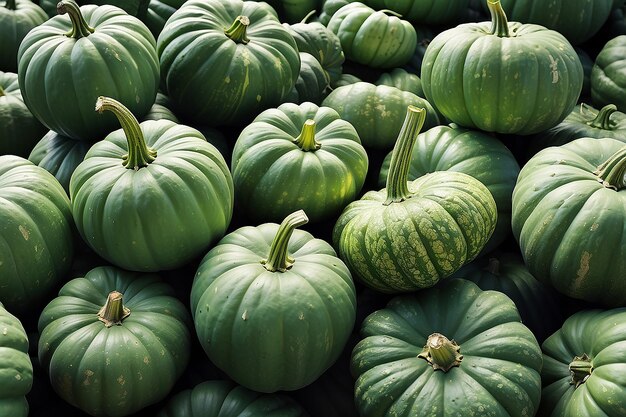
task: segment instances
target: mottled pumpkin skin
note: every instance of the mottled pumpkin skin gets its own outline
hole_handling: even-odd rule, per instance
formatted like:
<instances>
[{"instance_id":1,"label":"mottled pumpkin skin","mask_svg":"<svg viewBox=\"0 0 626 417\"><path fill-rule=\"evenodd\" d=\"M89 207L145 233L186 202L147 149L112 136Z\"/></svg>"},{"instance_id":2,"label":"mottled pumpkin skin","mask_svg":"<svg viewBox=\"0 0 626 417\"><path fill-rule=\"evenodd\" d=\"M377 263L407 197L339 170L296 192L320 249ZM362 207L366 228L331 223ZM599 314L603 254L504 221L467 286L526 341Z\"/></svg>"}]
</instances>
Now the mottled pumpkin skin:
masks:
<instances>
[{"instance_id":1,"label":"mottled pumpkin skin","mask_svg":"<svg viewBox=\"0 0 626 417\"><path fill-rule=\"evenodd\" d=\"M412 291L433 286L440 280L452 274L464 264L474 259L483 248L495 229L497 218L496 204L489 190L475 178L460 172L444 171L427 174L408 183L410 197L403 201L387 205L383 204L387 198L386 189L368 192L361 198L346 207L334 226L332 240L340 256L360 281L379 291L388 293Z\"/></svg>"},{"instance_id":2,"label":"mottled pumpkin skin","mask_svg":"<svg viewBox=\"0 0 626 417\"><path fill-rule=\"evenodd\" d=\"M502 293L494 291L482 291L472 282L454 279L446 281L433 288L393 298L386 307L373 313L366 318L360 329L361 340L352 351L351 370L355 381L355 401L361 417L405 417L426 416L430 417L471 416L520 417L534 416L539 405L541 390L540 372L542 363L541 350L530 330L523 325L513 302ZM439 333L458 343L462 357L460 365L452 367L446 372L434 369L430 363L418 356L422 351L429 336L434 333Z\"/></svg>"}]
</instances>

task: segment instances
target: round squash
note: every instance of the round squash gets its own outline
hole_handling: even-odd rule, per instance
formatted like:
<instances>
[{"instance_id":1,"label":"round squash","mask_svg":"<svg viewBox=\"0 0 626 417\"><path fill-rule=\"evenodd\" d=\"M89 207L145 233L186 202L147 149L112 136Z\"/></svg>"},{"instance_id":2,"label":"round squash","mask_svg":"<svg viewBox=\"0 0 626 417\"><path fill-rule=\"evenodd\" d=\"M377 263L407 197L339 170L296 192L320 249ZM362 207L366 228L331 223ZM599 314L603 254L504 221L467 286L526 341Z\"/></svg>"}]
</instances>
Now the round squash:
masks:
<instances>
[{"instance_id":1,"label":"round squash","mask_svg":"<svg viewBox=\"0 0 626 417\"><path fill-rule=\"evenodd\" d=\"M4 0L0 2L0 71L11 72L16 73L18 68L17 61L17 54L21 42L30 30L46 21L48 17L44 10L37 4L29 0Z\"/></svg>"},{"instance_id":2,"label":"round squash","mask_svg":"<svg viewBox=\"0 0 626 417\"><path fill-rule=\"evenodd\" d=\"M96 267L82 277L72 279L61 288L58 295L42 311L38 325L40 336L38 346L38 358L56 393L67 402L93 416L126 416L162 399L168 394L188 363L191 342L189 313L183 303L175 297L173 289L156 275L143 275L126 271L113 267Z\"/></svg>"},{"instance_id":3,"label":"round squash","mask_svg":"<svg viewBox=\"0 0 626 417\"><path fill-rule=\"evenodd\" d=\"M492 16L492 22L469 23L460 25L440 33L429 44L423 59L421 77L424 93L429 102L449 120L460 125L490 132L525 135L539 132L552 127L562 121L573 110L582 89L583 77L582 64L570 43L559 33L541 26L508 21L498 0L487 0Z\"/></svg>"},{"instance_id":4,"label":"round squash","mask_svg":"<svg viewBox=\"0 0 626 417\"><path fill-rule=\"evenodd\" d=\"M296 228L308 222L306 215L301 210L288 215L281 224L265 223L256 227L244 226L225 236L201 261L191 289L191 309L198 338L210 360L236 382L252 390L268 393L284 390L289 391L299 389L313 382L336 361L347 342L355 322L356 308L356 293L350 272L328 243Z\"/></svg>"},{"instance_id":5,"label":"round squash","mask_svg":"<svg viewBox=\"0 0 626 417\"><path fill-rule=\"evenodd\" d=\"M155 38L157 39L166 22L173 13L181 7L185 0L149 0L146 16L142 19L146 25L150 30Z\"/></svg>"},{"instance_id":6,"label":"round squash","mask_svg":"<svg viewBox=\"0 0 626 417\"><path fill-rule=\"evenodd\" d=\"M476 284L465 280L455 279L444 282L437 287L393 298L385 308L374 312L365 319L360 331L362 339L352 351L351 368L355 383L355 400L361 417L464 416L523 417L534 416L539 406L541 387L540 371L542 364L541 350L530 330L522 324L514 303L501 292L480 290Z\"/></svg>"},{"instance_id":7,"label":"round squash","mask_svg":"<svg viewBox=\"0 0 626 417\"><path fill-rule=\"evenodd\" d=\"M198 130L166 120L137 122L129 110L113 99L100 97L96 108L100 111L111 111L118 117L122 127L91 147L72 175L69 188L72 205L72 212L78 231L88 245L101 257L121 268L138 271L159 271L180 267L202 253L225 233L231 220L233 208L233 187L231 174L222 155Z\"/></svg>"},{"instance_id":8,"label":"round squash","mask_svg":"<svg viewBox=\"0 0 626 417\"><path fill-rule=\"evenodd\" d=\"M366 285L381 292L392 293L413 291L433 286L441 279L449 276L480 253L495 229L497 218L496 204L490 191L480 182L468 174L452 171L440 171L427 174L409 182L408 177L412 150L425 118L425 110L409 106L406 114L406 118L393 151L385 189L365 193L361 199L351 203L344 209L334 226L332 234L333 243L341 258L348 266L353 274Z\"/></svg>"},{"instance_id":9,"label":"round squash","mask_svg":"<svg viewBox=\"0 0 626 417\"><path fill-rule=\"evenodd\" d=\"M284 98L284 102L294 103L298 104L306 102L311 102L319 105L330 87L328 74L317 59L311 54L304 52L299 52L301 64L299 75L295 85L288 95Z\"/></svg>"},{"instance_id":10,"label":"round squash","mask_svg":"<svg viewBox=\"0 0 626 417\"><path fill-rule=\"evenodd\" d=\"M112 115L100 116L94 113L93 106L99 96L104 95L117 99L130 109L139 118L147 113L154 102L159 81L159 67L154 38L146 26L137 18L129 15L118 7L106 5L101 6L87 5L80 7L72 0L61 0L58 5L61 15L56 16L29 32L20 46L18 54L19 65L18 70L19 81L24 101L33 114L49 129L72 138L94 142L98 141L117 127L116 119Z\"/></svg>"},{"instance_id":11,"label":"round squash","mask_svg":"<svg viewBox=\"0 0 626 417\"><path fill-rule=\"evenodd\" d=\"M419 76L402 68L395 68L389 72L381 74L375 83L377 85L384 85L393 86L403 91L410 92L420 97L425 97Z\"/></svg>"},{"instance_id":12,"label":"round squash","mask_svg":"<svg viewBox=\"0 0 626 417\"><path fill-rule=\"evenodd\" d=\"M402 15L405 20L422 25L435 26L442 25L449 26L459 21L463 13L470 8L470 0L449 0L445 1L429 0L383 0L384 7Z\"/></svg>"},{"instance_id":13,"label":"round squash","mask_svg":"<svg viewBox=\"0 0 626 417\"><path fill-rule=\"evenodd\" d=\"M620 112L626 112L626 70L623 68L626 63L626 35L620 35L608 41L602 48L596 57L592 70L590 80L591 97L593 105L599 107L610 104L614 104Z\"/></svg>"}]
</instances>

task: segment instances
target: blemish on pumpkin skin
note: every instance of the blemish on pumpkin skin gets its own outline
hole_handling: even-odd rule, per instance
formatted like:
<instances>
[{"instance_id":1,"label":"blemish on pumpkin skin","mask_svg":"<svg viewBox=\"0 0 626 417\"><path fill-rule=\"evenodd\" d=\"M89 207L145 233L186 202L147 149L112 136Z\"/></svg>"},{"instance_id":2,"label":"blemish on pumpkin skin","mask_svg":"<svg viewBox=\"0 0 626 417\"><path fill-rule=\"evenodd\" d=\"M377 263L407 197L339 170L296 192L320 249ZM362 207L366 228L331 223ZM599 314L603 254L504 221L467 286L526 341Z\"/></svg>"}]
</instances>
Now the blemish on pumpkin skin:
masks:
<instances>
[{"instance_id":1,"label":"blemish on pumpkin skin","mask_svg":"<svg viewBox=\"0 0 626 417\"><path fill-rule=\"evenodd\" d=\"M589 263L592 255L586 251L582 253L580 261L579 268L576 273L576 278L573 284L573 288L576 289L580 288L581 284L585 279L588 273L590 268Z\"/></svg>"},{"instance_id":2,"label":"blemish on pumpkin skin","mask_svg":"<svg viewBox=\"0 0 626 417\"><path fill-rule=\"evenodd\" d=\"M18 228L24 239L24 240L28 241L30 236L30 235L29 231L23 226L21 224Z\"/></svg>"}]
</instances>

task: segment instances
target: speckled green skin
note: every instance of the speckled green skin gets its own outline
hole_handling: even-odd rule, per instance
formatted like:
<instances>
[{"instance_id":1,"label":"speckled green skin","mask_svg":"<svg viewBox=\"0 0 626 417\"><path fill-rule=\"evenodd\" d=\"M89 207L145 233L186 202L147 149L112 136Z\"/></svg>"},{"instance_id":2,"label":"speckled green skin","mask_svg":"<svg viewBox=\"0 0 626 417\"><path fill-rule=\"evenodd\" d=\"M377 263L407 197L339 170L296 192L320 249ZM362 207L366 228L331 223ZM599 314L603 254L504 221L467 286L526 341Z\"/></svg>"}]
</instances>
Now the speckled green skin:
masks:
<instances>
[{"instance_id":1,"label":"speckled green skin","mask_svg":"<svg viewBox=\"0 0 626 417\"><path fill-rule=\"evenodd\" d=\"M160 63L163 90L171 99L174 111L184 120L204 126L240 126L251 121L260 111L279 105L294 86L300 70L300 61L297 47L294 39L278 20L275 10L263 2L234 0L226 2L219 0L189 0L167 22L158 38L157 47ZM250 22L246 32L249 43L245 44L233 41L225 33L240 15L248 17Z\"/></svg>"},{"instance_id":2,"label":"speckled green skin","mask_svg":"<svg viewBox=\"0 0 626 417\"><path fill-rule=\"evenodd\" d=\"M510 37L500 37L491 33L492 24L488 22L463 24L440 33L430 43L423 58L421 78L425 96L446 118L462 126L498 133L527 135L550 128L562 121L573 109L581 92L583 81L582 64L570 43L559 33L537 25L508 22Z\"/></svg>"},{"instance_id":3,"label":"speckled green skin","mask_svg":"<svg viewBox=\"0 0 626 417\"><path fill-rule=\"evenodd\" d=\"M100 267L90 270L84 277L72 279L62 287L58 295L42 311L38 325L40 334L38 353L40 363L50 377L51 385L59 396L69 403L93 416L126 416L164 398L187 366L191 343L189 314L184 304L175 297L173 289L156 275L142 275L111 267ZM120 324L107 327L98 318L98 313L112 290L123 294L123 303L131 312Z\"/></svg>"},{"instance_id":4,"label":"speckled green skin","mask_svg":"<svg viewBox=\"0 0 626 417\"><path fill-rule=\"evenodd\" d=\"M348 205L338 219L333 230L333 243L340 256L359 280L376 290L387 293L406 292L429 287L458 270L461 266L475 258L483 248L495 229L497 218L496 204L491 193L482 183L464 172L442 171L424 175L409 183L410 198L403 201L384 205L387 195L386 189L368 192L360 199Z\"/></svg>"},{"instance_id":5,"label":"speckled green skin","mask_svg":"<svg viewBox=\"0 0 626 417\"><path fill-rule=\"evenodd\" d=\"M463 280L449 280L434 288L393 298L384 309L376 311L366 318L361 328L361 340L352 351L351 370L355 379L355 400L361 417L437 417L460 416L533 417L539 405L541 389L540 371L542 363L541 350L532 333L523 325L513 302L501 292L480 290L476 284ZM437 332L460 344L461 364L445 372L435 369L424 359L418 357L430 335Z\"/></svg>"},{"instance_id":6,"label":"speckled green skin","mask_svg":"<svg viewBox=\"0 0 626 417\"><path fill-rule=\"evenodd\" d=\"M356 312L356 293L350 272L328 243L302 230L295 230L288 243L288 253L294 260L293 266L284 272L269 272L260 262L268 257L270 246L278 230L278 224L266 223L256 227L245 226L227 235L202 259L192 286L190 306L199 340L211 361L238 383L254 391L269 392L299 389L313 382L338 359L353 329Z\"/></svg>"},{"instance_id":7,"label":"speckled green skin","mask_svg":"<svg viewBox=\"0 0 626 417\"><path fill-rule=\"evenodd\" d=\"M462 172L472 176L481 182L488 188L495 200L498 211L497 227L482 252L487 253L499 246L510 234L511 210L511 197L520 168L514 156L508 148L499 140L482 132L453 126L438 126L420 133L413 148L409 173L409 180L413 180L425 174L440 171L451 171ZM382 162L378 180L378 184L381 188L385 186L391 158L390 152Z\"/></svg>"},{"instance_id":8,"label":"speckled green skin","mask_svg":"<svg viewBox=\"0 0 626 417\"><path fill-rule=\"evenodd\" d=\"M29 0L15 0L15 9L9 9L7 6L7 1L0 1L0 71L13 72L17 72L18 65L17 60L17 55L20 44L23 39L30 30L46 21L48 17L44 10L35 3Z\"/></svg>"},{"instance_id":9,"label":"speckled green skin","mask_svg":"<svg viewBox=\"0 0 626 417\"><path fill-rule=\"evenodd\" d=\"M544 365L541 373L543 385L541 406L538 415L546 417L590 417L595 416L618 417L623 416L626 408L626 382L624 370L626 363L626 354L624 348L626 341L626 309L620 308L609 310L587 310L576 313L566 320L562 327L542 344ZM576 388L571 382L569 366L573 359L584 353L589 356L593 369L587 380Z\"/></svg>"},{"instance_id":10,"label":"speckled green skin","mask_svg":"<svg viewBox=\"0 0 626 417\"><path fill-rule=\"evenodd\" d=\"M0 297L6 308L21 318L23 314L32 314L34 306L39 307L64 277L69 270L73 260L73 229L69 198L57 180L46 170L21 157L3 154L0 158Z\"/></svg>"},{"instance_id":11,"label":"speckled green skin","mask_svg":"<svg viewBox=\"0 0 626 417\"><path fill-rule=\"evenodd\" d=\"M624 71L626 47L626 35L620 35L608 41L602 48L597 56L591 73L590 82L592 103L596 106L603 106L607 104L615 104L620 112L626 112L626 71Z\"/></svg>"},{"instance_id":12,"label":"speckled green skin","mask_svg":"<svg viewBox=\"0 0 626 417\"><path fill-rule=\"evenodd\" d=\"M0 385L2 389L0 393L0 415L14 417L27 417L29 409L25 395L30 392L33 381L33 368L28 352L29 342L26 332L19 319L13 315L0 303Z\"/></svg>"},{"instance_id":13,"label":"speckled green skin","mask_svg":"<svg viewBox=\"0 0 626 417\"><path fill-rule=\"evenodd\" d=\"M614 306L623 305L626 301L626 263L614 255L626 251L625 227L626 209L624 191L617 191L604 187L594 172L596 168L624 146L623 142L613 139L581 138L561 146L548 148L535 155L521 170L513 193L512 212L512 231L518 242L528 269L536 278L555 287L560 292L570 297Z\"/></svg>"},{"instance_id":14,"label":"speckled green skin","mask_svg":"<svg viewBox=\"0 0 626 417\"><path fill-rule=\"evenodd\" d=\"M254 224L270 221L279 222L287 215L299 209L304 209L311 223L318 222L339 214L344 207L357 198L363 186L368 168L368 156L353 126L341 118L337 112L328 107L321 107L309 102L298 105L291 103L283 104L276 109L266 110L241 132L233 148L231 168L238 211L242 213ZM315 121L315 139L320 145L319 149L306 151L293 141L300 135L307 118Z\"/></svg>"},{"instance_id":15,"label":"speckled green skin","mask_svg":"<svg viewBox=\"0 0 626 417\"><path fill-rule=\"evenodd\" d=\"M382 11L377 11L360 2L351 2L335 12L330 19L327 26L340 40L342 48L346 58L357 63L365 65L371 68L394 68L408 63L417 47L417 34L414 27L407 21L393 15L389 15Z\"/></svg>"},{"instance_id":16,"label":"speckled green skin","mask_svg":"<svg viewBox=\"0 0 626 417\"><path fill-rule=\"evenodd\" d=\"M288 396L283 394L262 394L237 385L231 381L221 380L210 380L199 384L192 388L178 393L167 402L156 417L249 417L256 416L279 417L307 417L308 415L298 403Z\"/></svg>"}]
</instances>

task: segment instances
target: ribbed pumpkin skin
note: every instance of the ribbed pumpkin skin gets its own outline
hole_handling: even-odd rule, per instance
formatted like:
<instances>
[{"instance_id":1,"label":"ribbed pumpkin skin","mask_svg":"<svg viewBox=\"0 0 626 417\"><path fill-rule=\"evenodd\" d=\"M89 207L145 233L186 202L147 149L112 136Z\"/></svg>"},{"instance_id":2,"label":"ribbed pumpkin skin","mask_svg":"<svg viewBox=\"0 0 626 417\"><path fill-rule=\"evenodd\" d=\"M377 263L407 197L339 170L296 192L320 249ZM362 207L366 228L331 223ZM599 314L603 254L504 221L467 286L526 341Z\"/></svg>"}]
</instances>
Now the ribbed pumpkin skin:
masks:
<instances>
[{"instance_id":1,"label":"ribbed pumpkin skin","mask_svg":"<svg viewBox=\"0 0 626 417\"><path fill-rule=\"evenodd\" d=\"M232 178L224 159L214 146L208 143L198 130L166 120L142 122L141 127L147 146L157 150L157 158L146 167L137 170L125 168L121 160L128 151L128 143L123 131L119 129L91 147L84 160L75 170L70 181L70 192L73 215L78 231L89 246L102 257L115 265L125 269L145 272L172 269L183 265L206 250L209 245L223 236L231 220L233 208L233 191Z\"/></svg>"},{"instance_id":2,"label":"ribbed pumpkin skin","mask_svg":"<svg viewBox=\"0 0 626 417\"><path fill-rule=\"evenodd\" d=\"M552 127L562 121L573 109L581 92L583 80L582 64L573 48L561 34L537 25L509 22L508 26L511 37L502 38L491 34L491 22L463 24L440 33L430 42L422 62L421 80L425 95L429 102L449 120L462 126L493 132L525 135L539 132Z\"/></svg>"},{"instance_id":3,"label":"ribbed pumpkin skin","mask_svg":"<svg viewBox=\"0 0 626 417\"><path fill-rule=\"evenodd\" d=\"M252 119L262 110L280 104L293 87L299 74L300 61L297 47L293 38L278 20L274 11L268 4L249 1L233 0L226 2L219 0L192 0L187 2L169 19L158 38L157 47L160 61L162 83L167 94L171 98L175 111L182 119L208 126L237 126ZM248 17L250 22L245 34L251 41L245 45L234 41L224 34L240 15Z\"/></svg>"},{"instance_id":4,"label":"ribbed pumpkin skin","mask_svg":"<svg viewBox=\"0 0 626 417\"><path fill-rule=\"evenodd\" d=\"M28 353L29 341L25 330L20 320L4 308L0 302L0 385L2 389L0 393L0 415L14 417L27 417L29 409L28 403L25 397L31 389L33 381L33 367Z\"/></svg>"},{"instance_id":5,"label":"ribbed pumpkin skin","mask_svg":"<svg viewBox=\"0 0 626 417\"><path fill-rule=\"evenodd\" d=\"M123 416L131 414L164 398L187 366L191 343L189 314L184 304L175 297L173 289L156 275L142 275L111 267L96 267L80 278L75 278L64 285L57 296L42 311L38 325L40 336L38 348L39 361L48 374L52 385L57 394L66 401L93 416ZM131 312L120 324L107 327L99 320L98 313L112 290L123 294L123 303Z\"/></svg>"},{"instance_id":6,"label":"ribbed pumpkin skin","mask_svg":"<svg viewBox=\"0 0 626 417\"><path fill-rule=\"evenodd\" d=\"M428 0L384 0L385 8L392 10L402 15L404 19L408 20L414 23L419 23L429 25L451 25L458 21L462 14L469 6L469 0L450 0L446 1Z\"/></svg>"},{"instance_id":7,"label":"ribbed pumpkin skin","mask_svg":"<svg viewBox=\"0 0 626 417\"><path fill-rule=\"evenodd\" d=\"M251 416L286 417L307 417L306 412L293 399L283 394L263 394L250 390L226 380L211 380L200 383L191 389L185 390L173 396L155 417L246 417Z\"/></svg>"},{"instance_id":8,"label":"ribbed pumpkin skin","mask_svg":"<svg viewBox=\"0 0 626 417\"><path fill-rule=\"evenodd\" d=\"M513 193L512 216L512 231L519 244L526 264L531 274L569 297L616 306L626 302L626 283L623 278L626 273L626 263L614 254L626 251L624 192L605 188L594 173L596 168L624 146L623 142L613 139L580 138L562 146L544 149L531 158L521 170Z\"/></svg>"},{"instance_id":9,"label":"ribbed pumpkin skin","mask_svg":"<svg viewBox=\"0 0 626 417\"><path fill-rule=\"evenodd\" d=\"M112 5L123 9L127 13L133 16L139 17L140 19L144 18L147 12L149 0L77 0L78 5L93 4L100 6L105 5ZM58 15L57 8L58 1L54 0L39 0L39 5L45 10L49 17L54 17Z\"/></svg>"},{"instance_id":10,"label":"ribbed pumpkin skin","mask_svg":"<svg viewBox=\"0 0 626 417\"><path fill-rule=\"evenodd\" d=\"M342 49L347 59L372 68L394 68L408 63L417 45L417 35L415 30L409 22L392 15L390 16L381 11L377 11L359 2L352 2L342 7L333 14L327 26L340 40Z\"/></svg>"},{"instance_id":11,"label":"ribbed pumpkin skin","mask_svg":"<svg viewBox=\"0 0 626 417\"><path fill-rule=\"evenodd\" d=\"M337 112L328 107L321 107L309 102L299 105L288 103L262 113L241 132L234 146L231 169L238 208L252 223L279 222L289 214L303 208L311 222L318 222L339 214L343 208L357 198L363 186L368 168L368 157L353 126L341 118ZM300 135L307 119L315 120L315 140L321 145L318 150L306 151L293 141Z\"/></svg>"},{"instance_id":12,"label":"ribbed pumpkin skin","mask_svg":"<svg viewBox=\"0 0 626 417\"><path fill-rule=\"evenodd\" d=\"M69 198L57 180L45 170L20 157L6 155L0 158L0 299L7 309L20 317L35 306L39 306L69 270L73 259L73 229Z\"/></svg>"},{"instance_id":13,"label":"ribbed pumpkin skin","mask_svg":"<svg viewBox=\"0 0 626 417\"><path fill-rule=\"evenodd\" d=\"M537 24L559 32L565 36L573 45L577 45L589 39L598 32L607 20L613 7L614 0L554 0L550 2L539 0L500 0L503 8L512 21Z\"/></svg>"},{"instance_id":14,"label":"ribbed pumpkin skin","mask_svg":"<svg viewBox=\"0 0 626 417\"><path fill-rule=\"evenodd\" d=\"M513 190L520 168L513 154L501 141L482 132L453 126L437 126L420 134L412 151L411 165L409 171L409 179L413 180L425 174L440 171L452 171L461 172L472 176L484 184L489 190L494 198L498 211L497 225L492 236L482 252L487 253L494 249L504 241L511 233L511 202ZM391 156L390 152L383 161L378 180L379 187L385 187Z\"/></svg>"},{"instance_id":15,"label":"ribbed pumpkin skin","mask_svg":"<svg viewBox=\"0 0 626 417\"><path fill-rule=\"evenodd\" d=\"M267 257L279 226L274 223L266 223L256 227L245 226L227 235L202 259L194 280L191 293L191 309L198 338L211 361L238 383L254 391L269 392L299 389L313 382L337 360L353 329L356 313L356 293L350 272L328 243L302 230L295 230L288 243L288 254L295 260L292 267L285 272L268 272L260 262Z\"/></svg>"},{"instance_id":16,"label":"ribbed pumpkin skin","mask_svg":"<svg viewBox=\"0 0 626 417\"><path fill-rule=\"evenodd\" d=\"M607 104L615 104L620 112L626 112L626 71L623 69L626 64L626 35L620 35L610 40L602 47L595 60L592 69L590 81L592 102L596 106L603 106Z\"/></svg>"},{"instance_id":17,"label":"ribbed pumpkin skin","mask_svg":"<svg viewBox=\"0 0 626 417\"><path fill-rule=\"evenodd\" d=\"M7 1L0 2L0 71L17 72L17 54L21 42L28 32L35 27L45 22L48 18L47 14L36 4L29 0L15 0L15 9L9 9L7 6Z\"/></svg>"},{"instance_id":18,"label":"ribbed pumpkin skin","mask_svg":"<svg viewBox=\"0 0 626 417\"><path fill-rule=\"evenodd\" d=\"M9 154L23 157L27 157L29 153L37 142L47 131L45 127L34 117L24 102L19 86L17 74L0 71L0 87L4 92L0 97L0 155L4 155Z\"/></svg>"},{"instance_id":19,"label":"ribbed pumpkin skin","mask_svg":"<svg viewBox=\"0 0 626 417\"><path fill-rule=\"evenodd\" d=\"M330 88L328 74L317 59L311 54L304 52L299 52L301 63L299 76L294 87L284 99L284 103L288 102L300 104L306 102L311 102L319 105L328 89Z\"/></svg>"},{"instance_id":20,"label":"ribbed pumpkin skin","mask_svg":"<svg viewBox=\"0 0 626 417\"><path fill-rule=\"evenodd\" d=\"M386 293L406 292L433 286L441 279L450 275L478 255L493 232L497 221L496 204L489 190L481 183L469 175L460 172L444 171L424 175L408 183L409 190L412 196L401 202L384 205L387 195L386 189L368 192L360 199L348 205L337 220L332 233L333 243L341 258L355 275L367 286Z\"/></svg>"},{"instance_id":21,"label":"ribbed pumpkin skin","mask_svg":"<svg viewBox=\"0 0 626 417\"><path fill-rule=\"evenodd\" d=\"M156 40L162 30L166 22L173 13L181 7L185 0L150 0L148 6L146 16L142 19L146 25L150 29Z\"/></svg>"},{"instance_id":22,"label":"ribbed pumpkin skin","mask_svg":"<svg viewBox=\"0 0 626 417\"><path fill-rule=\"evenodd\" d=\"M542 344L544 365L541 373L543 385L541 406L538 415L548 417L598 416L616 417L622 416L626 407L626 382L624 375L626 360L624 349L626 342L626 309L619 308L607 310L586 310L576 313L566 320L562 327ZM585 353L589 356L593 369L588 378L578 387L571 384L572 375L569 366L573 359Z\"/></svg>"},{"instance_id":23,"label":"ribbed pumpkin skin","mask_svg":"<svg viewBox=\"0 0 626 417\"><path fill-rule=\"evenodd\" d=\"M89 142L75 140L58 134L50 130L33 148L28 158L31 162L45 169L55 177L69 195L69 185L71 176L76 168L83 160L90 147Z\"/></svg>"},{"instance_id":24,"label":"ribbed pumpkin skin","mask_svg":"<svg viewBox=\"0 0 626 417\"><path fill-rule=\"evenodd\" d=\"M159 65L154 38L146 26L138 19L113 6L84 5L80 8L85 20L95 31L88 36L77 39L63 35L73 29L68 14L56 16L29 32L20 46L18 74L23 98L31 112L49 129L74 139L96 142L119 126L113 114L99 115L93 109L98 97L103 95L117 99L130 109L139 118L146 114L154 102L159 84Z\"/></svg>"},{"instance_id":25,"label":"ribbed pumpkin skin","mask_svg":"<svg viewBox=\"0 0 626 417\"><path fill-rule=\"evenodd\" d=\"M541 350L530 330L520 323L519 315L512 301L502 293L481 290L473 283L463 280L448 280L437 287L393 298L385 308L368 315L361 327L361 340L352 351L351 368L355 382L355 399L360 416L365 417L419 417L470 416L524 417L534 415L539 405L541 389L540 371L542 363ZM423 349L429 336L434 333L439 333L460 344L461 363L445 372L435 369L424 359L418 356Z\"/></svg>"}]
</instances>

